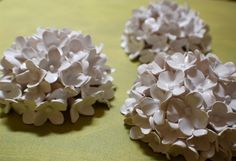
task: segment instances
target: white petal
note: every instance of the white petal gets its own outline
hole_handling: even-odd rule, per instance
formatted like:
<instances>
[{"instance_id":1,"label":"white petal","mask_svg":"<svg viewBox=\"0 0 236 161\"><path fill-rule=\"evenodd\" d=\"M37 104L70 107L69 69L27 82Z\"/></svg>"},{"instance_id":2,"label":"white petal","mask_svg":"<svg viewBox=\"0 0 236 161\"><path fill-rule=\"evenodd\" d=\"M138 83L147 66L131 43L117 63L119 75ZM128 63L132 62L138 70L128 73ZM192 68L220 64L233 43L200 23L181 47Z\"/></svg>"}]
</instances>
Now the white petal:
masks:
<instances>
[{"instance_id":1,"label":"white petal","mask_svg":"<svg viewBox=\"0 0 236 161\"><path fill-rule=\"evenodd\" d=\"M90 116L95 114L95 111L93 107L91 106L82 106L78 109L79 111L79 113L85 115Z\"/></svg>"},{"instance_id":2,"label":"white petal","mask_svg":"<svg viewBox=\"0 0 236 161\"><path fill-rule=\"evenodd\" d=\"M202 128L206 128L206 127L208 123L208 116L206 112L199 109L193 108L192 114L193 113L192 117L193 123L195 128L201 129Z\"/></svg>"},{"instance_id":3,"label":"white petal","mask_svg":"<svg viewBox=\"0 0 236 161\"><path fill-rule=\"evenodd\" d=\"M61 54L62 56L60 49L59 49L55 47L51 47L48 52L48 54L49 64L53 66L54 68L58 69L60 67L61 63Z\"/></svg>"},{"instance_id":4,"label":"white petal","mask_svg":"<svg viewBox=\"0 0 236 161\"><path fill-rule=\"evenodd\" d=\"M212 112L217 114L222 115L226 114L228 111L227 112L227 107L224 103L220 102L216 102L213 106L212 108Z\"/></svg>"},{"instance_id":5,"label":"white petal","mask_svg":"<svg viewBox=\"0 0 236 161\"><path fill-rule=\"evenodd\" d=\"M158 80L158 82L162 82L163 84L167 84L172 83L175 77L174 73L173 72L165 71L161 73L160 74ZM161 88L160 86L159 88Z\"/></svg>"},{"instance_id":6,"label":"white petal","mask_svg":"<svg viewBox=\"0 0 236 161\"><path fill-rule=\"evenodd\" d=\"M53 45L56 41L57 42L58 39L57 38L56 34L52 32L46 31L45 31L42 36L43 38L44 44L47 46Z\"/></svg>"},{"instance_id":7,"label":"white petal","mask_svg":"<svg viewBox=\"0 0 236 161\"><path fill-rule=\"evenodd\" d=\"M199 159L199 155L198 151L194 148L192 147L188 147L188 149L184 154L185 159L188 161L195 161Z\"/></svg>"},{"instance_id":8,"label":"white petal","mask_svg":"<svg viewBox=\"0 0 236 161\"><path fill-rule=\"evenodd\" d=\"M229 105L230 109L231 107L235 112L236 110L236 99L232 99Z\"/></svg>"},{"instance_id":9,"label":"white petal","mask_svg":"<svg viewBox=\"0 0 236 161\"><path fill-rule=\"evenodd\" d=\"M197 129L199 130L194 130L193 133L193 135L197 137L206 135L208 132L206 129Z\"/></svg>"},{"instance_id":10,"label":"white petal","mask_svg":"<svg viewBox=\"0 0 236 161\"><path fill-rule=\"evenodd\" d=\"M183 71L176 71L175 73L175 77L174 82L175 84L179 84L183 82L185 75Z\"/></svg>"},{"instance_id":11,"label":"white petal","mask_svg":"<svg viewBox=\"0 0 236 161\"><path fill-rule=\"evenodd\" d=\"M174 96L178 96L184 93L185 91L185 87L183 86L179 86L181 87L175 87L173 91L172 92Z\"/></svg>"},{"instance_id":12,"label":"white petal","mask_svg":"<svg viewBox=\"0 0 236 161\"><path fill-rule=\"evenodd\" d=\"M227 124L231 126L231 125L235 125L236 123L236 113L234 112L229 112L229 114L228 112L226 116L227 118Z\"/></svg>"},{"instance_id":13,"label":"white petal","mask_svg":"<svg viewBox=\"0 0 236 161\"><path fill-rule=\"evenodd\" d=\"M182 132L186 135L189 136L191 136L194 130L194 129L190 122L188 122L190 121L184 118L183 118L179 120L179 127Z\"/></svg>"},{"instance_id":14,"label":"white petal","mask_svg":"<svg viewBox=\"0 0 236 161\"><path fill-rule=\"evenodd\" d=\"M164 112L160 110L158 110L154 113L153 118L154 122L158 125L160 125L164 124L165 116Z\"/></svg>"},{"instance_id":15,"label":"white petal","mask_svg":"<svg viewBox=\"0 0 236 161\"><path fill-rule=\"evenodd\" d=\"M171 92L167 92L162 90L155 84L151 86L150 90L150 94L152 98L157 99L158 99L162 102L164 102L168 100L171 96L172 95Z\"/></svg>"},{"instance_id":16,"label":"white petal","mask_svg":"<svg viewBox=\"0 0 236 161\"><path fill-rule=\"evenodd\" d=\"M147 98L145 99L141 102L140 101L139 107L140 105L140 109L142 109L143 113L149 116L154 114L158 109L159 111L160 106L159 101Z\"/></svg>"},{"instance_id":17,"label":"white petal","mask_svg":"<svg viewBox=\"0 0 236 161\"><path fill-rule=\"evenodd\" d=\"M35 112L30 110L26 110L23 114L23 122L26 124L33 124L34 122L35 116Z\"/></svg>"},{"instance_id":18,"label":"white petal","mask_svg":"<svg viewBox=\"0 0 236 161\"><path fill-rule=\"evenodd\" d=\"M170 121L175 123L176 122L184 115L186 107L185 102L184 104L183 100L179 99L172 99L170 103L168 104L167 111L167 119Z\"/></svg>"},{"instance_id":19,"label":"white petal","mask_svg":"<svg viewBox=\"0 0 236 161\"><path fill-rule=\"evenodd\" d=\"M153 61L155 56L154 53L147 50L143 50L140 52L140 56L139 61L143 63L148 63L152 61L152 59Z\"/></svg>"},{"instance_id":20,"label":"white petal","mask_svg":"<svg viewBox=\"0 0 236 161\"><path fill-rule=\"evenodd\" d=\"M38 113L37 111L35 117L34 121L34 125L36 126L40 126L44 124L47 120L47 115L43 112L38 111Z\"/></svg>"},{"instance_id":21,"label":"white petal","mask_svg":"<svg viewBox=\"0 0 236 161\"><path fill-rule=\"evenodd\" d=\"M53 124L58 125L63 124L64 120L64 117L62 113L58 111L54 111L54 112L50 114L49 119Z\"/></svg>"},{"instance_id":22,"label":"white petal","mask_svg":"<svg viewBox=\"0 0 236 161\"><path fill-rule=\"evenodd\" d=\"M194 93L189 93L189 94L185 96L185 100L187 104L188 105L192 107L193 108L199 108L201 107L203 103L203 99L201 95L202 94L200 94L197 92L192 92Z\"/></svg>"},{"instance_id":23,"label":"white petal","mask_svg":"<svg viewBox=\"0 0 236 161\"><path fill-rule=\"evenodd\" d=\"M27 59L31 59L37 56L36 53L36 51L32 48L24 48L22 51L22 55Z\"/></svg>"},{"instance_id":24,"label":"white petal","mask_svg":"<svg viewBox=\"0 0 236 161\"><path fill-rule=\"evenodd\" d=\"M52 107L54 107L52 108L58 111L66 111L67 107L67 102L66 102L62 99L54 99L56 100L51 100L51 102L49 102L49 105Z\"/></svg>"},{"instance_id":25,"label":"white petal","mask_svg":"<svg viewBox=\"0 0 236 161\"><path fill-rule=\"evenodd\" d=\"M78 39L74 39L70 41L69 45L70 51L74 52L75 53L76 53L81 50L83 50L83 46L80 40Z\"/></svg>"},{"instance_id":26,"label":"white petal","mask_svg":"<svg viewBox=\"0 0 236 161\"><path fill-rule=\"evenodd\" d=\"M132 112L133 109L136 102L136 100L132 98L128 98L127 100L126 98L124 105L121 107L120 112L125 115L126 115L131 112Z\"/></svg>"},{"instance_id":27,"label":"white petal","mask_svg":"<svg viewBox=\"0 0 236 161\"><path fill-rule=\"evenodd\" d=\"M17 75L16 74L16 79L17 83L23 84L27 84L29 82L29 78L30 74L29 71L26 71L21 73Z\"/></svg>"},{"instance_id":28,"label":"white petal","mask_svg":"<svg viewBox=\"0 0 236 161\"><path fill-rule=\"evenodd\" d=\"M74 123L79 119L79 114L77 110L76 109L76 108L71 107L70 112L71 122Z\"/></svg>"},{"instance_id":29,"label":"white petal","mask_svg":"<svg viewBox=\"0 0 236 161\"><path fill-rule=\"evenodd\" d=\"M74 86L79 87L85 83L87 83L88 80L89 82L90 77L83 74L82 71L82 67L80 63L74 62L76 63L74 63L68 68L62 71L61 70L60 76L62 83L66 86Z\"/></svg>"},{"instance_id":30,"label":"white petal","mask_svg":"<svg viewBox=\"0 0 236 161\"><path fill-rule=\"evenodd\" d=\"M215 154L215 147L212 145L208 151L205 151L201 152L201 156L203 156L205 158L212 158Z\"/></svg>"},{"instance_id":31,"label":"white petal","mask_svg":"<svg viewBox=\"0 0 236 161\"><path fill-rule=\"evenodd\" d=\"M8 98L6 99L15 99L21 96L22 94L22 92L20 88L17 84L4 82L0 82L0 98L4 99Z\"/></svg>"},{"instance_id":32,"label":"white petal","mask_svg":"<svg viewBox=\"0 0 236 161\"><path fill-rule=\"evenodd\" d=\"M44 79L46 79L44 80L51 84L52 83L56 82L58 78L58 74L56 73L52 73L48 71Z\"/></svg>"},{"instance_id":33,"label":"white petal","mask_svg":"<svg viewBox=\"0 0 236 161\"><path fill-rule=\"evenodd\" d=\"M162 143L165 144L172 144L176 141L178 136L177 135L174 131L171 131L170 133L163 136L163 138Z\"/></svg>"},{"instance_id":34,"label":"white petal","mask_svg":"<svg viewBox=\"0 0 236 161\"><path fill-rule=\"evenodd\" d=\"M144 135L141 131L139 127L135 126L131 128L130 131L130 138L132 139L136 139L134 140L139 139L144 137Z\"/></svg>"},{"instance_id":35,"label":"white petal","mask_svg":"<svg viewBox=\"0 0 236 161\"><path fill-rule=\"evenodd\" d=\"M25 38L21 36L17 36L19 37L16 37L15 41L16 43L16 47L19 49L21 49L25 47L25 42L26 44Z\"/></svg>"},{"instance_id":36,"label":"white petal","mask_svg":"<svg viewBox=\"0 0 236 161\"><path fill-rule=\"evenodd\" d=\"M12 107L17 113L21 115L22 114L24 113L25 109L25 107L23 103L19 102L15 103L12 103Z\"/></svg>"},{"instance_id":37,"label":"white petal","mask_svg":"<svg viewBox=\"0 0 236 161\"><path fill-rule=\"evenodd\" d=\"M205 78L204 74L199 70L193 69L191 70L189 70L187 74L187 77L191 82L194 87L196 87L202 83L203 81L204 83Z\"/></svg>"},{"instance_id":38,"label":"white petal","mask_svg":"<svg viewBox=\"0 0 236 161\"><path fill-rule=\"evenodd\" d=\"M151 128L143 128L141 127L140 129L142 133L146 135L150 133L151 132Z\"/></svg>"}]
</instances>

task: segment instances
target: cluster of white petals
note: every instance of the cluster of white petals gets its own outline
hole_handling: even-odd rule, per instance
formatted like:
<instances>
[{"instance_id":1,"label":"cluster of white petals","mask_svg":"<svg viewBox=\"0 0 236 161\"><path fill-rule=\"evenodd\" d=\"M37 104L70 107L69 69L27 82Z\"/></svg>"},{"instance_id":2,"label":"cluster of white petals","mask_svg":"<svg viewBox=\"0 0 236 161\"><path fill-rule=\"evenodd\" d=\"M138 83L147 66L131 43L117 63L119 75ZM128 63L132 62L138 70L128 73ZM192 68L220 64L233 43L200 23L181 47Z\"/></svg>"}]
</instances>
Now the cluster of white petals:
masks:
<instances>
[{"instance_id":1,"label":"cluster of white petals","mask_svg":"<svg viewBox=\"0 0 236 161\"><path fill-rule=\"evenodd\" d=\"M138 77L133 86L129 92L129 97L125 102L121 109L121 113L125 116L125 124L131 125L130 136L133 139L141 140L149 144L153 151L166 154L167 158L171 156L183 155L187 161L204 161L208 159L219 161L225 160L230 161L236 150L236 70L235 66L231 61L224 64L213 54L204 55L200 51L196 50L193 52L177 52L172 55L161 53L156 56L154 61L148 64L143 64L138 67Z\"/></svg>"},{"instance_id":2,"label":"cluster of white petals","mask_svg":"<svg viewBox=\"0 0 236 161\"><path fill-rule=\"evenodd\" d=\"M142 7L133 11L132 17L126 22L124 33L123 31L121 46L129 56L130 60L138 59L142 63L147 63L153 61L155 56L160 52L165 52L171 55L174 52L178 52L193 51L197 49L206 54L210 50L211 38L209 34L209 28L199 16L196 12L190 9L186 6L180 6L176 3L169 1L165 0L160 3L156 3L150 4L147 8Z\"/></svg>"},{"instance_id":3,"label":"cluster of white petals","mask_svg":"<svg viewBox=\"0 0 236 161\"><path fill-rule=\"evenodd\" d=\"M93 106L95 102L101 102L109 105L109 100L113 98L114 90L112 83L112 78L110 74L112 70L106 63L107 59L105 54L102 53L103 46L96 47L92 44L91 37L87 35L67 29L45 29L39 28L36 34L32 36L26 37L18 36L10 49L5 51L3 58L1 60L1 70L3 75L0 80L0 107L3 108L5 113L8 113L10 109L14 109L18 114L22 115L24 123L39 126L43 124L48 120L54 124L61 125L64 121L63 111L70 110L71 121L74 123L78 120L79 114L86 115L94 115L94 110Z\"/></svg>"}]
</instances>

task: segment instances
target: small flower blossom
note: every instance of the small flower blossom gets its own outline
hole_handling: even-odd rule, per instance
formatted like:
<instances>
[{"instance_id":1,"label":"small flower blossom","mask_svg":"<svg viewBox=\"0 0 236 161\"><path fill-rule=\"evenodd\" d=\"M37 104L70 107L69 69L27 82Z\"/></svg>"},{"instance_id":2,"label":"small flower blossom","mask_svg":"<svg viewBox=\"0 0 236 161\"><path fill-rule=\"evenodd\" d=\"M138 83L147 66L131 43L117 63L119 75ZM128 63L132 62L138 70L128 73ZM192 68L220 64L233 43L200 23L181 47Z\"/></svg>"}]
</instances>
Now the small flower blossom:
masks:
<instances>
[{"instance_id":1,"label":"small flower blossom","mask_svg":"<svg viewBox=\"0 0 236 161\"><path fill-rule=\"evenodd\" d=\"M85 75L82 70L83 70L81 65L82 64L74 62L76 63L71 64L71 66L61 71L60 76L61 81L64 86L72 86L79 87L88 82L90 78L90 77Z\"/></svg>"},{"instance_id":2,"label":"small flower blossom","mask_svg":"<svg viewBox=\"0 0 236 161\"><path fill-rule=\"evenodd\" d=\"M205 129L208 123L208 118L206 113L199 108L202 106L203 101L201 97L201 96L198 95L198 93L191 93L187 95L186 96L184 101L180 99L172 99L167 109L167 118L170 122L177 123L178 123L180 129L184 134L189 136L193 134L195 128L196 129Z\"/></svg>"},{"instance_id":3,"label":"small flower blossom","mask_svg":"<svg viewBox=\"0 0 236 161\"><path fill-rule=\"evenodd\" d=\"M216 102L213 106L211 110L208 112L209 118L210 123L216 131L221 131L225 129L229 126L231 126L236 123L236 113L232 112L229 112L227 107L224 103L220 102Z\"/></svg>"},{"instance_id":4,"label":"small flower blossom","mask_svg":"<svg viewBox=\"0 0 236 161\"><path fill-rule=\"evenodd\" d=\"M214 89L213 92L217 98L229 106L232 110L236 111L236 90L235 92L236 86L236 82L233 82L227 85L226 86L222 84L218 84Z\"/></svg>"},{"instance_id":5,"label":"small flower blossom","mask_svg":"<svg viewBox=\"0 0 236 161\"><path fill-rule=\"evenodd\" d=\"M64 121L64 117L61 111L66 111L66 106L68 105L64 102L56 100L51 100L50 102L48 101L40 103L36 109L37 113L36 111L34 122L33 122L35 126L39 126L45 123L47 120L48 119L54 124L59 125L63 123Z\"/></svg>"},{"instance_id":6,"label":"small flower blossom","mask_svg":"<svg viewBox=\"0 0 236 161\"><path fill-rule=\"evenodd\" d=\"M45 80L49 83L53 83L57 81L58 77L58 72L62 66L62 65L67 66L65 65L70 63L63 62L62 55L60 51L56 48L52 47L54 48L49 49L48 56L48 57L41 60L39 64L39 67L47 71L47 73L45 77ZM65 64L62 64L63 63Z\"/></svg>"},{"instance_id":7,"label":"small flower blossom","mask_svg":"<svg viewBox=\"0 0 236 161\"><path fill-rule=\"evenodd\" d=\"M26 64L26 69L28 69L24 72L20 74L16 75L16 81L21 84L27 84L27 87L31 88L34 87L38 86L43 80L46 75L46 71L42 69L35 65L32 61L28 60L24 63Z\"/></svg>"},{"instance_id":8,"label":"small flower blossom","mask_svg":"<svg viewBox=\"0 0 236 161\"><path fill-rule=\"evenodd\" d=\"M199 160L205 160L209 158L212 158L215 154L218 149L218 147L216 147L217 134L214 131L210 130L205 131L199 130L198 130L195 135L196 136L191 136L191 137L187 139L187 143L189 146L193 146L197 149L195 150L201 151L200 156L201 159Z\"/></svg>"},{"instance_id":9,"label":"small flower blossom","mask_svg":"<svg viewBox=\"0 0 236 161\"><path fill-rule=\"evenodd\" d=\"M84 99L76 99L72 105L70 110L71 120L74 124L78 119L79 117L79 113L80 114L88 116L94 115L95 111L93 107L92 106L96 101L98 98L100 94L101 96L101 92L99 92L95 94L87 97Z\"/></svg>"},{"instance_id":10,"label":"small flower blossom","mask_svg":"<svg viewBox=\"0 0 236 161\"><path fill-rule=\"evenodd\" d=\"M180 70L184 71L189 69L194 66L194 65L197 60L196 56L191 52L189 52L184 55L180 53L176 53L167 58L167 64L171 67L176 70Z\"/></svg>"},{"instance_id":11,"label":"small flower blossom","mask_svg":"<svg viewBox=\"0 0 236 161\"><path fill-rule=\"evenodd\" d=\"M161 89L165 91L171 92L172 94L177 96L183 94L185 92L185 88L183 84L184 77L184 73L181 71L171 72L173 71L165 71L161 73L160 72L159 78L157 82L157 86Z\"/></svg>"},{"instance_id":12,"label":"small flower blossom","mask_svg":"<svg viewBox=\"0 0 236 161\"><path fill-rule=\"evenodd\" d=\"M35 111L36 105L34 101L26 100L22 101L19 101L12 104L13 109L19 114L21 115L22 113L22 119L25 124L33 124L35 117L36 112Z\"/></svg>"},{"instance_id":13,"label":"small flower blossom","mask_svg":"<svg viewBox=\"0 0 236 161\"><path fill-rule=\"evenodd\" d=\"M232 62L228 62L224 64L218 64L215 66L213 68L214 73L218 76L220 80L224 81L228 81L233 80L235 81L236 75L236 69L233 63Z\"/></svg>"},{"instance_id":14,"label":"small flower blossom","mask_svg":"<svg viewBox=\"0 0 236 161\"><path fill-rule=\"evenodd\" d=\"M0 81L0 108L2 108L4 113L8 113L10 111L11 107L11 103L17 102L15 100L15 99L20 98L22 94L21 90L19 86L19 85L13 83L3 79L4 80Z\"/></svg>"}]
</instances>

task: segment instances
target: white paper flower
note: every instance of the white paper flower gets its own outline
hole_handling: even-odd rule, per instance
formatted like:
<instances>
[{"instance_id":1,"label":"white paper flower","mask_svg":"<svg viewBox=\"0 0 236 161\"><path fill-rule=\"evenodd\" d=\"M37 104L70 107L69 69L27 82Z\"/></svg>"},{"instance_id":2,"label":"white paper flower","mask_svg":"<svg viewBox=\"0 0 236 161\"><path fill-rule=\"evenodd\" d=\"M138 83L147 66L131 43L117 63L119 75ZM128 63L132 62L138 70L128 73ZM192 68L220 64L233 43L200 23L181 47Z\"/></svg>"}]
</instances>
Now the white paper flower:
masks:
<instances>
[{"instance_id":1,"label":"white paper flower","mask_svg":"<svg viewBox=\"0 0 236 161\"><path fill-rule=\"evenodd\" d=\"M201 134L197 136L193 136L187 139L187 143L190 147L191 146L195 147L196 150L201 151L199 158L199 160L206 160L208 158L212 158L215 154L218 149L217 145L216 144L217 134L213 131L212 130L202 131L198 130L200 131L197 133Z\"/></svg>"},{"instance_id":2,"label":"white paper flower","mask_svg":"<svg viewBox=\"0 0 236 161\"><path fill-rule=\"evenodd\" d=\"M103 92L98 92L90 96L88 96L83 99L76 99L73 103L70 110L71 120L74 124L78 119L79 117L79 113L80 114L88 116L94 115L95 111L93 106L92 106L99 98L99 97L102 93Z\"/></svg>"},{"instance_id":3,"label":"white paper flower","mask_svg":"<svg viewBox=\"0 0 236 161\"><path fill-rule=\"evenodd\" d=\"M197 60L197 58L191 54L193 53L191 52L189 52L184 55L180 53L176 53L169 57L168 56L167 64L173 68L177 70L181 70L184 71L189 69L194 66L194 65Z\"/></svg>"},{"instance_id":4,"label":"white paper flower","mask_svg":"<svg viewBox=\"0 0 236 161\"><path fill-rule=\"evenodd\" d=\"M46 75L46 71L42 69L41 69L32 62L33 61L28 60L25 62L26 66L26 71L23 72L17 75L16 74L16 79L17 83L25 85L27 85L28 88L32 88L38 86L43 80Z\"/></svg>"},{"instance_id":5,"label":"white paper flower","mask_svg":"<svg viewBox=\"0 0 236 161\"><path fill-rule=\"evenodd\" d=\"M209 117L209 121L210 123L216 131L222 131L228 128L228 126L231 126L235 124L236 122L236 113L228 111L227 107L224 103L220 102L216 102L213 106L212 108L208 113Z\"/></svg>"},{"instance_id":6,"label":"white paper flower","mask_svg":"<svg viewBox=\"0 0 236 161\"><path fill-rule=\"evenodd\" d=\"M235 81L232 74L222 74L219 77L219 73L227 73L225 68L215 72L215 67L223 65L214 54L205 55L196 49L194 52L187 52L183 53L179 52L170 55L167 53L158 54L154 61L148 64L143 64L138 67L138 77L129 92L129 97L125 102L120 111L125 117L125 124L130 125L130 139L141 140L145 142L156 152L165 154L168 159L172 156L183 155L187 161L199 161L212 160L219 158L230 161L236 150L236 136L234 140L236 128L236 118L235 89L236 91ZM230 70L235 68L232 64ZM232 141L229 137L233 137Z\"/></svg>"},{"instance_id":7,"label":"white paper flower","mask_svg":"<svg viewBox=\"0 0 236 161\"><path fill-rule=\"evenodd\" d=\"M167 110L167 117L168 121L175 123L178 123L178 125L180 129L185 135L189 136L193 135L194 131L198 129L205 129L208 123L208 117L206 113L199 108L202 106L202 98L199 98L197 93L191 93L185 96L185 100L177 99L172 99L169 104Z\"/></svg>"},{"instance_id":8,"label":"white paper flower","mask_svg":"<svg viewBox=\"0 0 236 161\"><path fill-rule=\"evenodd\" d=\"M78 113L85 115L93 115L94 111L92 107L96 102L101 102L111 106L110 101L114 95L114 88L112 83L113 79L110 74L113 70L106 65L107 59L106 55L102 53L102 44L98 47L94 46L89 35L84 35L80 32L72 31L68 29L45 29L39 28L34 36L25 37L19 36L13 44L11 48L6 51L0 63L3 75L0 81L0 106L6 114L11 108L23 117L23 122L27 124L32 124L39 126L44 124L48 120L54 124L58 125L64 123L64 111L70 110L72 123L76 122ZM93 96L99 92L99 96Z\"/></svg>"},{"instance_id":9,"label":"white paper flower","mask_svg":"<svg viewBox=\"0 0 236 161\"><path fill-rule=\"evenodd\" d=\"M129 56L130 59L133 60L138 58L141 63L147 63L153 61L155 56L156 55L161 52L165 52L170 55L175 52L193 51L197 49L204 53L210 52L211 48L211 38L209 34L209 29L207 25L199 16L196 12L192 10L187 6L180 6L176 3L169 1L165 0L159 3L153 3L146 7L147 8L142 7L133 11L133 15L126 23L124 31L121 40L121 46ZM186 64L180 63L177 68L180 68L185 69L191 66L191 61ZM180 62L182 58L178 57ZM185 68L184 65L188 65Z\"/></svg>"},{"instance_id":10,"label":"white paper flower","mask_svg":"<svg viewBox=\"0 0 236 161\"><path fill-rule=\"evenodd\" d=\"M39 64L39 67L47 71L47 73L45 77L45 80L49 83L53 83L57 81L58 77L58 71L60 71L61 66L70 63L64 62L63 63L62 55L61 51L57 48L53 47L48 51L48 57L42 59ZM63 64L64 63L66 64Z\"/></svg>"},{"instance_id":11,"label":"white paper flower","mask_svg":"<svg viewBox=\"0 0 236 161\"><path fill-rule=\"evenodd\" d=\"M11 108L10 103L14 103L15 101L15 99L20 98L22 94L21 90L19 86L19 85L16 84L3 79L4 80L0 81L0 108L2 108L4 112L4 113L8 113L9 112Z\"/></svg>"},{"instance_id":12,"label":"white paper flower","mask_svg":"<svg viewBox=\"0 0 236 161\"><path fill-rule=\"evenodd\" d=\"M34 101L28 100L23 100L25 101L20 101L13 103L12 104L13 109L19 114L21 115L22 113L22 119L25 124L32 124L34 121L36 112L35 111L36 105Z\"/></svg>"},{"instance_id":13,"label":"white paper flower","mask_svg":"<svg viewBox=\"0 0 236 161\"><path fill-rule=\"evenodd\" d=\"M48 119L54 124L59 125L57 124L62 124L64 121L64 117L61 111L66 111L67 103L63 101L55 100L53 100L49 101L43 102L36 107L36 112L37 110L34 121L34 125L39 126L45 123L47 120Z\"/></svg>"},{"instance_id":14,"label":"white paper flower","mask_svg":"<svg viewBox=\"0 0 236 161\"><path fill-rule=\"evenodd\" d=\"M83 73L82 65L80 63L76 62L72 64L71 65L71 66L61 71L60 76L61 81L64 86L70 86L79 87L86 83L90 80L90 76L87 76L84 74Z\"/></svg>"},{"instance_id":15,"label":"white paper flower","mask_svg":"<svg viewBox=\"0 0 236 161\"><path fill-rule=\"evenodd\" d=\"M161 73L160 74L158 78L157 85L160 89L170 92L174 95L177 96L183 94L185 92L185 88L183 84L184 78L184 73L181 71L171 72L173 71L165 71Z\"/></svg>"},{"instance_id":16,"label":"white paper flower","mask_svg":"<svg viewBox=\"0 0 236 161\"><path fill-rule=\"evenodd\" d=\"M212 67L215 74L218 76L220 80L224 81L228 81L235 80L236 74L236 69L233 63L231 62L227 62L229 63L221 64L217 64L216 66Z\"/></svg>"},{"instance_id":17,"label":"white paper flower","mask_svg":"<svg viewBox=\"0 0 236 161\"><path fill-rule=\"evenodd\" d=\"M232 110L236 111L236 90L235 92L236 86L236 82L233 82L227 85L222 84L220 83L214 88L213 92L217 98L229 106Z\"/></svg>"}]
</instances>

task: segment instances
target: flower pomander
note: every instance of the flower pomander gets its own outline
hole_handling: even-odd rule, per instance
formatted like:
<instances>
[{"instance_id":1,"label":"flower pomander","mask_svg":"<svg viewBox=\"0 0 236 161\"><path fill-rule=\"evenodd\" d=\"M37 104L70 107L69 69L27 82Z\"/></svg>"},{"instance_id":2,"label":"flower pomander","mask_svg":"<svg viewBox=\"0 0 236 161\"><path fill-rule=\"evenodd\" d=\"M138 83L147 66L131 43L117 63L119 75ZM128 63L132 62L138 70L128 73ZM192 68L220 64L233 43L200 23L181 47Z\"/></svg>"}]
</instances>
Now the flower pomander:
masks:
<instances>
[{"instance_id":1,"label":"flower pomander","mask_svg":"<svg viewBox=\"0 0 236 161\"><path fill-rule=\"evenodd\" d=\"M121 46L128 55L131 60L139 59L140 63L148 63L154 60L155 55L161 52L165 52L170 55L175 52L193 51L196 49L200 50L204 54L211 50L211 38L209 32L209 28L207 24L202 20L196 12L192 10L187 6L180 6L173 2L166 0L159 3L153 3L146 7L142 7L134 10L131 18L127 21L121 40Z\"/></svg>"},{"instance_id":2,"label":"flower pomander","mask_svg":"<svg viewBox=\"0 0 236 161\"><path fill-rule=\"evenodd\" d=\"M167 158L171 156L183 155L187 161L193 161L218 160L220 155L221 160L231 161L232 156L236 154L236 76L236 69L234 64L230 62L223 64L215 55L210 53L206 55L197 50L193 52L188 52L182 53L178 52L171 55L162 52L155 57L154 61L148 64L143 64L138 67L138 77L130 91L128 92L129 97L125 102L121 109L121 113L125 116L125 124L130 125L130 138L146 142L156 152L166 154Z\"/></svg>"},{"instance_id":3,"label":"flower pomander","mask_svg":"<svg viewBox=\"0 0 236 161\"><path fill-rule=\"evenodd\" d=\"M23 122L27 124L33 124L37 126L43 125L48 119L52 124L61 125L64 121L63 111L70 111L71 120L74 124L78 119L80 114L89 116L94 114L94 109L93 105L97 102L105 103L110 106L109 101L114 97L114 87L112 83L113 79L110 75L113 69L106 65L107 57L102 51L103 46L101 45L98 47L94 46L89 35L84 35L80 32L72 31L68 29L45 29L39 28L36 34L32 36L26 37L18 36L10 49L5 51L4 55L0 63L3 75L0 80L0 101L1 107L6 114L12 109L23 117Z\"/></svg>"}]
</instances>

